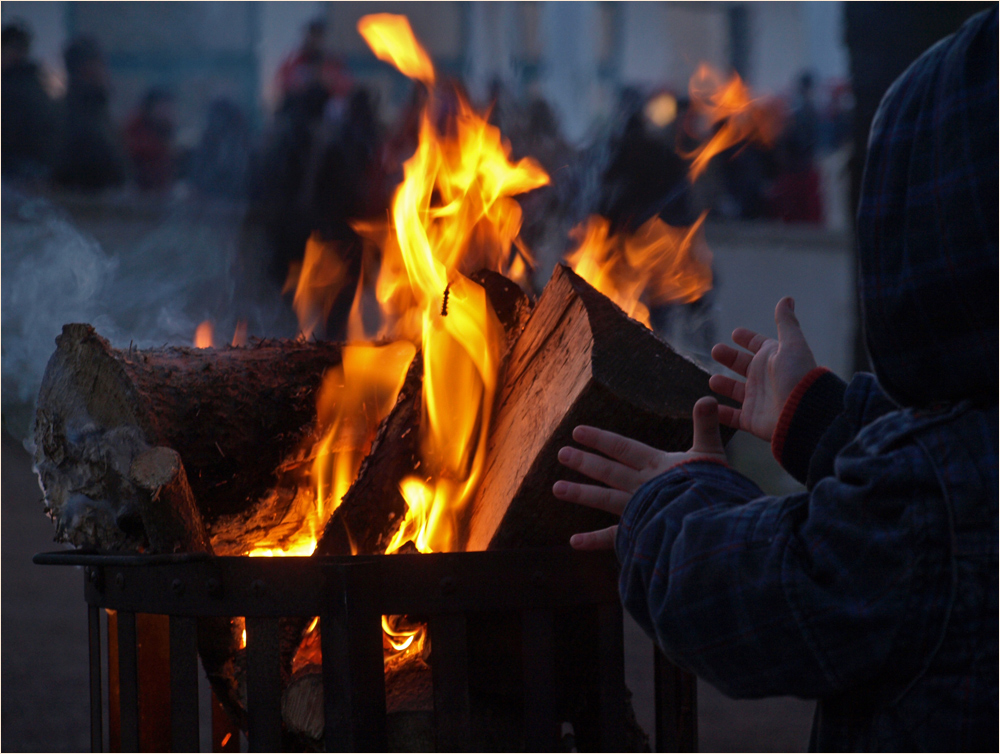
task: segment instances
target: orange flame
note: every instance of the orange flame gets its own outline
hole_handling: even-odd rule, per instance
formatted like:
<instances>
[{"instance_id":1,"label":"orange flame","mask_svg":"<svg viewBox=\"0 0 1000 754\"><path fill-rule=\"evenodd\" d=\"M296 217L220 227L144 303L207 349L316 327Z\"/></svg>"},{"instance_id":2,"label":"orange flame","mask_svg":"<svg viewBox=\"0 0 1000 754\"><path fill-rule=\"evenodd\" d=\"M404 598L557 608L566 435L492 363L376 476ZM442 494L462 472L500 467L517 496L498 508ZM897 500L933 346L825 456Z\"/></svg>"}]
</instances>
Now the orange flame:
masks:
<instances>
[{"instance_id":1,"label":"orange flame","mask_svg":"<svg viewBox=\"0 0 1000 754\"><path fill-rule=\"evenodd\" d=\"M299 319L300 337L307 339L317 333L323 334L326 320L347 279L347 265L338 253L336 243L324 241L317 233L313 233L307 241L303 260L292 264L283 291L295 290L293 308Z\"/></svg>"},{"instance_id":2,"label":"orange flame","mask_svg":"<svg viewBox=\"0 0 1000 754\"><path fill-rule=\"evenodd\" d=\"M736 72L728 81L723 81L721 75L703 62L697 69L688 84L693 109L706 117L710 127L721 125L711 139L683 157L692 159L688 178L693 182L702 174L713 157L723 151L742 142L752 140L770 146L779 133L780 123L774 109L762 100L752 98L750 91Z\"/></svg>"},{"instance_id":3,"label":"orange flame","mask_svg":"<svg viewBox=\"0 0 1000 754\"><path fill-rule=\"evenodd\" d=\"M231 345L234 347L242 347L246 346L248 341L247 332L247 324L246 320L238 320L234 332L233 339Z\"/></svg>"},{"instance_id":4,"label":"orange flame","mask_svg":"<svg viewBox=\"0 0 1000 754\"><path fill-rule=\"evenodd\" d=\"M422 81L429 87L434 85L435 81L434 67L427 53L416 39L406 16L383 13L363 16L358 23L358 30L378 59L390 63L408 77Z\"/></svg>"},{"instance_id":5,"label":"orange flame","mask_svg":"<svg viewBox=\"0 0 1000 754\"><path fill-rule=\"evenodd\" d=\"M672 227L655 217L643 224L634 235L617 234L609 235L610 222L601 216L591 216L586 225L575 228L571 235L579 241L579 247L565 259L572 269L598 290L608 296L630 316L650 327L648 305L692 302L700 297L712 287L711 256L701 230L707 213L703 213L689 229Z\"/></svg>"},{"instance_id":6,"label":"orange flame","mask_svg":"<svg viewBox=\"0 0 1000 754\"><path fill-rule=\"evenodd\" d=\"M214 344L214 328L211 320L205 320L197 326L194 339L194 346L199 349L212 348Z\"/></svg>"}]
</instances>

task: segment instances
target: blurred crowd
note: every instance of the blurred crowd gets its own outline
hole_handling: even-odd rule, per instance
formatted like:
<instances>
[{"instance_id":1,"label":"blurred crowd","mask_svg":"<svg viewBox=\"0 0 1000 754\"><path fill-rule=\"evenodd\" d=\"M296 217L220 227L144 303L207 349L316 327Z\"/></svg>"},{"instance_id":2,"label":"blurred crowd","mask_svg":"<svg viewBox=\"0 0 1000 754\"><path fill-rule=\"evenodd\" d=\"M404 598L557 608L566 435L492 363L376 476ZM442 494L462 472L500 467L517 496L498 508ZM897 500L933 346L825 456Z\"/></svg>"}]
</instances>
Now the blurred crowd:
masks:
<instances>
[{"instance_id":1,"label":"blurred crowd","mask_svg":"<svg viewBox=\"0 0 1000 754\"><path fill-rule=\"evenodd\" d=\"M5 182L90 193L121 186L142 194L169 196L180 184L197 197L216 197L246 204L245 226L259 238L247 264L279 287L313 231L339 244L354 275L360 274L362 242L350 224L360 218L384 217L404 162L414 149L426 93L418 84L393 122L385 122L377 95L354 82L346 64L328 51L325 21L315 19L306 26L300 45L287 56L276 74L277 109L260 133L253 131L249 115L231 99L217 98L208 105L201 133L193 147L178 147L175 93L165 87L151 87L123 123L113 122L110 105L114 92L104 52L93 38L77 37L64 48L65 92L54 98L39 65L32 59L30 30L17 22L2 29L2 169ZM477 102L511 142L515 157L533 156L550 172L553 184L523 197L525 242L542 257L561 258L570 228L596 212L610 219L612 231L634 229L655 215L673 225L689 225L705 210L718 218L820 224L825 220L820 160L846 143L851 104L850 89L844 84L818 86L811 74L803 71L785 96L767 100L783 127L772 144L743 143L714 160L697 182L689 182L687 153L712 135L712 127L683 93L625 88L608 118L594 132L587 146L571 145L562 135L557 115L543 98L515 96L497 81L485 102ZM460 81L440 87L436 103L441 119L464 93ZM337 322L350 306L351 285L330 317Z\"/></svg>"}]
</instances>

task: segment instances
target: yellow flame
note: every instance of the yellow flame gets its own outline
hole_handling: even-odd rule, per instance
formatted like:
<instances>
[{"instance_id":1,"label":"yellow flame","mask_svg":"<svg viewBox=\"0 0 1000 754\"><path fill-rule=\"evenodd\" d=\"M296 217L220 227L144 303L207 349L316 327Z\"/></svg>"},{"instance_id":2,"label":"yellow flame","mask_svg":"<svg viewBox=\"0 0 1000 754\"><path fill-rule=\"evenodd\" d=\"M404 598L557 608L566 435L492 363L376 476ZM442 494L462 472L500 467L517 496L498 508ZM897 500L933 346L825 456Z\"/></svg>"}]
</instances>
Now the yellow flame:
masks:
<instances>
[{"instance_id":1,"label":"yellow flame","mask_svg":"<svg viewBox=\"0 0 1000 754\"><path fill-rule=\"evenodd\" d=\"M484 458L503 337L501 328L482 288L462 274L483 268L506 272L521 224L521 210L513 196L547 184L550 178L536 162L527 158L511 163L510 149L499 133L456 92L443 134L429 112L438 104L434 90L422 115L417 150L404 165L404 178L393 199L377 294L394 334L420 344L424 358L422 456L428 478L421 493L404 494L409 510L406 520L419 523L409 537L421 551L451 550L459 545L456 519L476 488ZM385 15L365 18L359 28L379 58L393 62L405 74L432 84L428 66L412 64L414 48L424 55L407 24L401 33L389 34ZM389 553L406 542L397 534Z\"/></svg>"},{"instance_id":2,"label":"yellow flame","mask_svg":"<svg viewBox=\"0 0 1000 754\"><path fill-rule=\"evenodd\" d=\"M750 91L735 72L728 81L723 81L722 76L704 62L697 68L688 85L693 109L706 117L711 128L719 124L718 130L708 141L684 156L692 161L688 175L692 182L702 174L713 157L723 151L744 141L753 140L766 145L771 145L779 133L780 122L773 108L761 100L752 98Z\"/></svg>"},{"instance_id":3,"label":"yellow flame","mask_svg":"<svg viewBox=\"0 0 1000 754\"><path fill-rule=\"evenodd\" d=\"M406 16L382 13L366 15L359 20L357 28L361 35L378 58L393 65L408 77L420 80L429 86L433 86L435 79L434 67L428 55L416 39Z\"/></svg>"},{"instance_id":4,"label":"yellow flame","mask_svg":"<svg viewBox=\"0 0 1000 754\"><path fill-rule=\"evenodd\" d=\"M299 522L298 528L290 533L284 533L278 542L258 541L248 554L254 556L311 555L327 522L356 476L362 460L367 453L379 423L390 411L402 386L406 372L416 352L415 346L405 340L382 346L361 342L342 347L342 363L326 371L317 398L317 425L323 434L313 449L314 458L311 469L312 487L300 490L286 519Z\"/></svg>"},{"instance_id":5,"label":"yellow flame","mask_svg":"<svg viewBox=\"0 0 1000 754\"><path fill-rule=\"evenodd\" d=\"M650 326L648 305L692 302L700 297L712 287L711 256L701 230L707 214L703 213L689 229L672 227L655 217L643 224L634 235L609 234L610 225L608 219L593 215L584 226L579 226L571 232L580 244L566 259L567 264L590 284L610 298L630 316Z\"/></svg>"},{"instance_id":6,"label":"yellow flame","mask_svg":"<svg viewBox=\"0 0 1000 754\"><path fill-rule=\"evenodd\" d=\"M214 344L214 328L211 320L205 320L197 326L194 339L194 347L201 349L212 348Z\"/></svg>"}]
</instances>

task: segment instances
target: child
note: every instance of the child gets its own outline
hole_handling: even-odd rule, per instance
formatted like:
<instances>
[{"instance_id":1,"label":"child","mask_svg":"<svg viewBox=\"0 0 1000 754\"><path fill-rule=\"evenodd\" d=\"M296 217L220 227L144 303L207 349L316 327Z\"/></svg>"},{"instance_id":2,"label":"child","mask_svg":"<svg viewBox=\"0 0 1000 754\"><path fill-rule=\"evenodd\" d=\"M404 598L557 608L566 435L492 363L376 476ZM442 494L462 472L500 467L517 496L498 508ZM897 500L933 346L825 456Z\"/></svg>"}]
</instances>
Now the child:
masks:
<instances>
[{"instance_id":1,"label":"child","mask_svg":"<svg viewBox=\"0 0 1000 754\"><path fill-rule=\"evenodd\" d=\"M998 744L998 193L997 9L993 7L926 52L889 90L873 122L857 225L864 327L875 375L859 374L847 385L815 363L787 298L776 306L777 341L739 328L732 337L745 351L717 344L712 357L747 380L714 375L709 386L741 406L735 410L703 397L694 408L694 444L688 453L665 453L595 428L578 427L573 438L605 456L564 447L559 460L609 487L557 482L555 496L623 514L615 529L573 536L576 548L615 546L622 566L620 584L624 605L672 659L735 698L790 695L818 699L811 748L821 750L994 750ZM809 491L782 497L766 497L756 485L728 467L718 429L720 421L770 441L775 456Z\"/></svg>"}]
</instances>

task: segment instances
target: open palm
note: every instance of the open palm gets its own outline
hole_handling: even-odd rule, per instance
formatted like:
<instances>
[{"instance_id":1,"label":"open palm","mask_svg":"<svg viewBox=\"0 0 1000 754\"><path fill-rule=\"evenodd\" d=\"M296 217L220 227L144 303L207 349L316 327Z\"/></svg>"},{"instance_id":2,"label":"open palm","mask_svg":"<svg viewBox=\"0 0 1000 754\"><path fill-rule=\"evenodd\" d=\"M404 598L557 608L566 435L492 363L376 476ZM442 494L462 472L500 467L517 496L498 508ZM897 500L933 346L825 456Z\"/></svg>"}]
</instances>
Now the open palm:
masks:
<instances>
[{"instance_id":1,"label":"open palm","mask_svg":"<svg viewBox=\"0 0 1000 754\"><path fill-rule=\"evenodd\" d=\"M711 352L714 360L745 378L745 382L723 375L713 375L709 382L712 390L741 404L739 408L719 406L719 419L722 424L746 431L763 440L770 441L785 402L799 381L817 365L794 312L794 301L786 296L778 302L775 311L778 339L768 338L746 328L737 328L732 335L733 341L745 351L723 344L717 344Z\"/></svg>"}]
</instances>

